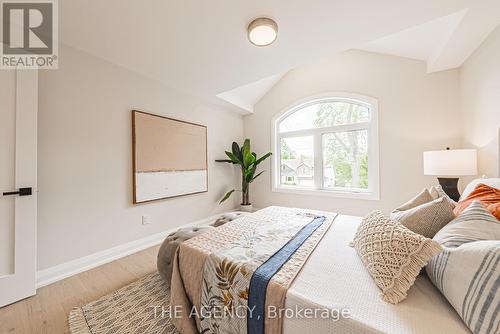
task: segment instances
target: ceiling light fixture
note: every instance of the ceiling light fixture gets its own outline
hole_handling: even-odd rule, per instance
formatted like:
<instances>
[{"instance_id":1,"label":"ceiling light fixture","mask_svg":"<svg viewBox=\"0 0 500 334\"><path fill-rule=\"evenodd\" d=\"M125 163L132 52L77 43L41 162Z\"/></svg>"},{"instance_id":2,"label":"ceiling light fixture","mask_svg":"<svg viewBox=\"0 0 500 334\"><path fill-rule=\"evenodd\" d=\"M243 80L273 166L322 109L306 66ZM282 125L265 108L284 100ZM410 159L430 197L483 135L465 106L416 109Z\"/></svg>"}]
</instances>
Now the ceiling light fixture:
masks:
<instances>
[{"instance_id":1,"label":"ceiling light fixture","mask_svg":"<svg viewBox=\"0 0 500 334\"><path fill-rule=\"evenodd\" d=\"M271 45L275 41L277 37L278 27L277 23L273 20L269 18L264 17L260 17L252 21L248 26L248 38L251 43L259 47Z\"/></svg>"}]
</instances>

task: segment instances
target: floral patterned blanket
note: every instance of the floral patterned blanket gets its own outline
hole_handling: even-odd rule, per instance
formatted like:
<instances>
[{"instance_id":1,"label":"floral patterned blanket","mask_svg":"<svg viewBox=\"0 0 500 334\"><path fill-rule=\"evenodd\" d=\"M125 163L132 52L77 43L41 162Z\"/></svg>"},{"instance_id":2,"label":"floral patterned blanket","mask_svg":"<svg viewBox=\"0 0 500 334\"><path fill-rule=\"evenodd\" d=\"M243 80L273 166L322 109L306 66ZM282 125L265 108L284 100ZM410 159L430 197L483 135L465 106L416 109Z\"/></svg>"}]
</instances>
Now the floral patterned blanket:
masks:
<instances>
[{"instance_id":1,"label":"floral patterned blanket","mask_svg":"<svg viewBox=\"0 0 500 334\"><path fill-rule=\"evenodd\" d=\"M181 244L177 254L172 282L172 307L182 310L179 317L172 319L180 331L184 333L270 333L281 333L282 321L280 314L288 288L312 252L335 218L336 214L319 212L308 210L277 207L270 207L234 221Z\"/></svg>"}]
</instances>

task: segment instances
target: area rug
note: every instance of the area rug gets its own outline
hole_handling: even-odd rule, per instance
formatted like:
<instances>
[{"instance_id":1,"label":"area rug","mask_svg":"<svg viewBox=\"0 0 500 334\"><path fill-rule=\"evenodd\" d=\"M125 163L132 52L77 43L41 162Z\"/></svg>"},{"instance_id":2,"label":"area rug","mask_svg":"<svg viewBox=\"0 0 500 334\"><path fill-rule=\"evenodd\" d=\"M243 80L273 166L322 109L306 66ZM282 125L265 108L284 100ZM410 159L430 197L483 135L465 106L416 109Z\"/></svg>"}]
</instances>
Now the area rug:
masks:
<instances>
[{"instance_id":1,"label":"area rug","mask_svg":"<svg viewBox=\"0 0 500 334\"><path fill-rule=\"evenodd\" d=\"M171 322L169 306L170 298L170 289L157 272L148 275L112 293L81 307L74 308L69 315L70 334L168 334L180 334Z\"/></svg>"}]
</instances>

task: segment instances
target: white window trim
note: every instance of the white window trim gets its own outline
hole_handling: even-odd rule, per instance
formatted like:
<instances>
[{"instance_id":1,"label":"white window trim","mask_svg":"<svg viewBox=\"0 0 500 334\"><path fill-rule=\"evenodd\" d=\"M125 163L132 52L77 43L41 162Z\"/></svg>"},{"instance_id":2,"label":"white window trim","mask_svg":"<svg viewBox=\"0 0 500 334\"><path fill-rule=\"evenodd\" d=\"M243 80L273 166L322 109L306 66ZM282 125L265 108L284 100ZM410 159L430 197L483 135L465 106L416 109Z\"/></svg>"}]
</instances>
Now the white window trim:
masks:
<instances>
[{"instance_id":1,"label":"white window trim","mask_svg":"<svg viewBox=\"0 0 500 334\"><path fill-rule=\"evenodd\" d=\"M353 93L339 92L328 92L322 94L314 95L296 102L283 110L272 118L271 124L272 174L272 191L277 192L308 195L316 195L355 199L380 200L379 151L378 106L378 100L374 98ZM355 130L357 129L368 129L368 179L369 189L357 191L353 189L346 190L344 189L326 189L319 187L308 189L302 187L282 185L280 183L280 148L281 138L311 135L314 137L314 162L315 166L323 166L322 147L322 134L333 131L342 131ZM370 107L370 122L342 125L324 128L301 130L279 133L279 122L291 114L307 105L320 102L326 100L354 102L365 104ZM323 181L323 167L314 169L314 185L322 185Z\"/></svg>"}]
</instances>

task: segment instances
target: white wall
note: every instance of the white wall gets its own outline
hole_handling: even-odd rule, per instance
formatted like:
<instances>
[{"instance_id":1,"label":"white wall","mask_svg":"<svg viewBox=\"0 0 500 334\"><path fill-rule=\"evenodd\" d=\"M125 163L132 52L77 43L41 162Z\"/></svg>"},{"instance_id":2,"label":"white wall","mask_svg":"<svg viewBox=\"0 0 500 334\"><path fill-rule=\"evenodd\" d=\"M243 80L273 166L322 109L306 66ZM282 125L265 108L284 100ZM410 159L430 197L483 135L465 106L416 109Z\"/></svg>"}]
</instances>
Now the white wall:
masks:
<instances>
[{"instance_id":1,"label":"white wall","mask_svg":"<svg viewBox=\"0 0 500 334\"><path fill-rule=\"evenodd\" d=\"M377 98L379 103L380 173L380 201L342 199L323 196L309 196L271 192L271 175L268 171L260 179L256 180L251 191L252 201L255 206L264 207L272 204L279 205L314 208L335 211L347 214L362 215L374 209L389 211L414 195L424 187L435 183L435 178L423 176L422 152L426 150L460 146L462 129L459 105L459 94L458 71L454 70L430 74L426 74L425 62L359 51L350 51L291 71L256 104L254 115L245 116L245 136L252 138L254 147L259 154L271 149L270 126L272 117L294 102L312 95L333 91L356 93ZM263 166L270 171L271 164L268 160Z\"/></svg>"},{"instance_id":2,"label":"white wall","mask_svg":"<svg viewBox=\"0 0 500 334\"><path fill-rule=\"evenodd\" d=\"M233 140L243 138L243 121L240 115L227 112L135 73L71 48L61 47L60 70L41 72L39 78L40 100L39 109L39 189L38 270L43 269L229 209L237 205L238 198L222 206L217 206L217 201L230 184L237 184L238 176L232 166L213 163L214 158L220 158ZM260 155L271 148L270 127L271 118L288 106L308 96L331 91L345 91L374 97L379 100L380 166L381 199L377 201L343 199L321 196L308 196L271 192L270 159L261 165L267 171L252 185L251 198L254 206L283 205L331 210L349 214L362 215L373 209L390 210L426 186L435 183L434 177L422 176L422 151L427 150L462 146L464 131L466 146L480 146L480 173L498 174L499 81L500 75L500 32L498 28L460 71L456 70L426 74L425 62L359 51L351 51L290 71L255 107L255 114L244 117L244 136L252 139L253 148ZM184 119L208 125L209 137L209 193L132 206L131 108ZM141 214L153 216L154 225L141 226ZM460 112L462 98L463 117Z\"/></svg>"},{"instance_id":3,"label":"white wall","mask_svg":"<svg viewBox=\"0 0 500 334\"><path fill-rule=\"evenodd\" d=\"M39 77L39 149L38 270L43 269L137 239L235 207L238 199L221 206L216 203L226 190L235 185L236 177L233 166L215 163L214 159L223 157L224 150L229 148L233 139L241 140L243 132L242 116L213 108L193 97L178 92L157 82L74 49L62 47L60 51L59 69L42 71ZM131 109L137 109L187 120L208 125L209 193L164 200L142 205L132 205ZM152 215L154 225L141 225L141 214Z\"/></svg>"},{"instance_id":4,"label":"white wall","mask_svg":"<svg viewBox=\"0 0 500 334\"><path fill-rule=\"evenodd\" d=\"M478 165L479 173L491 176L500 176L499 156L500 104L500 25L465 63L461 69L460 77L465 146L478 147Z\"/></svg>"}]
</instances>

